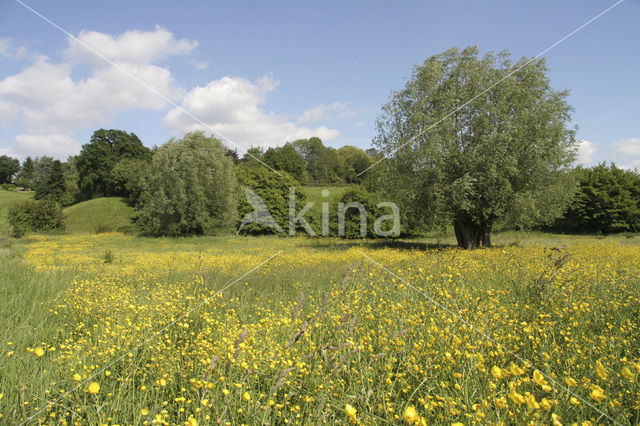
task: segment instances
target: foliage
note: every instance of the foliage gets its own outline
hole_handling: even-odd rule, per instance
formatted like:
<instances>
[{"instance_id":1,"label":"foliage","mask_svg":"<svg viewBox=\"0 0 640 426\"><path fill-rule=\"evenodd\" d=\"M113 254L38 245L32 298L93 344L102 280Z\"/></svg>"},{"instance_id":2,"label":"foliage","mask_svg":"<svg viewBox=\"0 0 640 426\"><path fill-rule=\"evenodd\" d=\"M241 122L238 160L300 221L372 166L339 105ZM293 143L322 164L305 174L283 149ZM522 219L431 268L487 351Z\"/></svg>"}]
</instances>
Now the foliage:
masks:
<instances>
[{"instance_id":1,"label":"foliage","mask_svg":"<svg viewBox=\"0 0 640 426\"><path fill-rule=\"evenodd\" d=\"M345 207L350 203L357 203L363 207L366 219L366 225L365 236L362 235L361 222L361 213L359 209L355 207L350 208L344 211L344 235L340 235L346 238L361 238L366 237L371 238L376 236L374 225L375 221L380 214L380 210L377 206L377 201L374 195L362 187L354 187L343 194L340 201ZM338 228L338 235L341 233Z\"/></svg>"},{"instance_id":2,"label":"foliage","mask_svg":"<svg viewBox=\"0 0 640 426\"><path fill-rule=\"evenodd\" d=\"M307 198L304 192L298 191L299 183L285 171L281 171L277 174L263 166L246 166L240 165L237 170L239 186L238 195L238 218L237 229L243 224L240 234L276 234L280 232L276 228L259 223L242 224L242 219L248 214L254 212L254 206L247 201L247 197L252 197L252 193L246 193L247 189L258 196L266 206L269 214L273 217L284 235L289 235L289 200L290 188L294 188L297 211L306 205ZM305 216L309 224L313 224L313 219L309 216Z\"/></svg>"},{"instance_id":3,"label":"foliage","mask_svg":"<svg viewBox=\"0 0 640 426\"><path fill-rule=\"evenodd\" d=\"M16 191L16 185L12 183L4 183L0 185L0 187L1 189L7 191L12 191L10 192Z\"/></svg>"},{"instance_id":4,"label":"foliage","mask_svg":"<svg viewBox=\"0 0 640 426\"><path fill-rule=\"evenodd\" d=\"M233 227L237 215L235 192L237 185L233 161L220 141L212 137L207 137L201 132L188 133L182 140L172 140L161 147L154 153L151 167L145 181L145 186L140 198L139 209L141 222L147 230L155 234L170 235L193 234L210 234L228 231Z\"/></svg>"},{"instance_id":5,"label":"foliage","mask_svg":"<svg viewBox=\"0 0 640 426\"><path fill-rule=\"evenodd\" d=\"M61 205L66 205L71 204L71 200L67 196L65 175L61 161L55 160L53 163L49 176L43 183L37 186L35 194L35 199L50 199Z\"/></svg>"},{"instance_id":6,"label":"foliage","mask_svg":"<svg viewBox=\"0 0 640 426\"><path fill-rule=\"evenodd\" d=\"M82 198L89 199L102 196L125 195L112 173L113 169L120 160L127 158L150 159L152 154L151 150L143 145L139 138L133 133L113 129L109 130L99 129L94 132L89 143L84 145L77 159L76 166L78 171L79 183Z\"/></svg>"},{"instance_id":7,"label":"foliage","mask_svg":"<svg viewBox=\"0 0 640 426\"><path fill-rule=\"evenodd\" d=\"M18 175L18 184L24 188L28 190L33 189L33 182L35 169L35 165L33 160L29 155L23 162L20 171Z\"/></svg>"},{"instance_id":8,"label":"foliage","mask_svg":"<svg viewBox=\"0 0 640 426\"><path fill-rule=\"evenodd\" d=\"M563 217L556 222L555 227L561 230L572 232L589 233L640 232L640 175L637 171L625 170L618 168L613 164L608 166L603 163L591 168L578 167L576 171L579 177L580 189L575 199Z\"/></svg>"},{"instance_id":9,"label":"foliage","mask_svg":"<svg viewBox=\"0 0 640 426\"><path fill-rule=\"evenodd\" d=\"M288 173L301 184L307 180L305 161L290 142L284 145L285 146L274 148L270 148L264 153L263 158L264 162L276 170L284 171Z\"/></svg>"},{"instance_id":10,"label":"foliage","mask_svg":"<svg viewBox=\"0 0 640 426\"><path fill-rule=\"evenodd\" d=\"M352 146L343 146L337 150L338 158L341 164L343 179L346 183L361 183L366 175L366 174L358 176L358 174L367 169L373 162L370 156L365 153L362 149Z\"/></svg>"},{"instance_id":11,"label":"foliage","mask_svg":"<svg viewBox=\"0 0 640 426\"><path fill-rule=\"evenodd\" d=\"M20 169L20 163L18 159L13 158L3 154L0 158L0 184L7 183L12 183L13 179Z\"/></svg>"},{"instance_id":12,"label":"foliage","mask_svg":"<svg viewBox=\"0 0 640 426\"><path fill-rule=\"evenodd\" d=\"M441 225L452 220L460 247L470 248L490 244L490 232L495 221L503 220L515 226L529 226L539 223L549 223L561 214L575 192L575 180L567 171L573 160L575 148L574 131L567 128L571 109L566 100L569 92L553 90L546 74L548 70L543 59L524 59L512 64L509 53L489 54L479 59L477 47L462 49L453 48L430 58L415 69L405 88L393 93L377 122L378 134L373 143L389 158L376 167L386 167L379 184L400 203L411 227Z\"/></svg>"},{"instance_id":13,"label":"foliage","mask_svg":"<svg viewBox=\"0 0 640 426\"><path fill-rule=\"evenodd\" d=\"M131 203L134 204L138 201L143 191L145 178L149 171L151 164L150 159L144 158L124 158L118 161L111 172L115 186L116 192L127 195Z\"/></svg>"},{"instance_id":14,"label":"foliage","mask_svg":"<svg viewBox=\"0 0 640 426\"><path fill-rule=\"evenodd\" d=\"M13 229L12 234L15 237L20 237L29 232L33 232L59 230L64 230L64 224L62 211L58 203L51 199L46 199L42 200L29 200L16 203L10 206L8 212L8 220Z\"/></svg>"},{"instance_id":15,"label":"foliage","mask_svg":"<svg viewBox=\"0 0 640 426\"><path fill-rule=\"evenodd\" d=\"M46 156L36 157L34 161L34 168L32 181L32 185L35 190L38 186L45 183L50 175L54 160L52 157Z\"/></svg>"},{"instance_id":16,"label":"foliage","mask_svg":"<svg viewBox=\"0 0 640 426\"><path fill-rule=\"evenodd\" d=\"M337 183L341 181L341 166L335 149L324 146L320 138L313 137L308 139L300 139L293 142L292 145L305 162L308 176L308 182L314 184L318 184Z\"/></svg>"}]
</instances>

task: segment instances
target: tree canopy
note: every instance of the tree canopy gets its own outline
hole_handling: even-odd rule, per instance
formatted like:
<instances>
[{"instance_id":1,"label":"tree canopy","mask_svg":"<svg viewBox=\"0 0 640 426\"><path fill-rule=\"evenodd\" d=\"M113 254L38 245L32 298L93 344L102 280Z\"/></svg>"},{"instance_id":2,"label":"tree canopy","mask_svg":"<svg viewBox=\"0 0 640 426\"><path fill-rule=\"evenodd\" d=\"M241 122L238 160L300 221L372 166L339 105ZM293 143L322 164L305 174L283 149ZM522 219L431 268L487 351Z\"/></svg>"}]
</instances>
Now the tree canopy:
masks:
<instances>
[{"instance_id":1,"label":"tree canopy","mask_svg":"<svg viewBox=\"0 0 640 426\"><path fill-rule=\"evenodd\" d=\"M1 155L0 158L0 184L5 183L12 183L13 179L20 169L20 164L19 160L5 155Z\"/></svg>"},{"instance_id":2,"label":"tree canopy","mask_svg":"<svg viewBox=\"0 0 640 426\"><path fill-rule=\"evenodd\" d=\"M89 143L83 146L76 163L79 181L78 183L82 198L88 199L102 196L129 195L122 192L122 187L111 172L120 160L127 158L137 158L150 161L152 154L151 150L143 145L139 138L133 133L112 129L100 129L94 132Z\"/></svg>"},{"instance_id":3,"label":"tree canopy","mask_svg":"<svg viewBox=\"0 0 640 426\"><path fill-rule=\"evenodd\" d=\"M489 245L492 226L499 220L519 226L551 221L562 213L575 191L575 180L567 171L574 159L575 145L574 130L567 128L572 108L565 102L569 92L555 90L550 85L544 59L523 59L513 64L507 52L480 57L476 47L463 49L453 48L432 57L416 68L404 89L394 92L377 122L378 134L373 142L388 159L375 167L386 167L380 185L387 186L388 194L402 202L407 224L411 227L442 225L452 221L459 246L467 248Z\"/></svg>"},{"instance_id":4,"label":"tree canopy","mask_svg":"<svg viewBox=\"0 0 640 426\"><path fill-rule=\"evenodd\" d=\"M206 136L201 132L193 132L178 140L173 140L160 147L154 154L151 166L145 180L144 189L140 197L140 220L147 230L155 234L171 235L192 234L214 234L232 229L237 215L235 192L237 185L233 159L226 155L227 150L218 139Z\"/></svg>"},{"instance_id":5,"label":"tree canopy","mask_svg":"<svg viewBox=\"0 0 640 426\"><path fill-rule=\"evenodd\" d=\"M578 167L576 171L578 175L580 189L576 197L563 217L556 222L556 227L564 231L584 233L640 232L640 174L636 171L618 169L615 164L607 165L603 163L591 168Z\"/></svg>"}]
</instances>

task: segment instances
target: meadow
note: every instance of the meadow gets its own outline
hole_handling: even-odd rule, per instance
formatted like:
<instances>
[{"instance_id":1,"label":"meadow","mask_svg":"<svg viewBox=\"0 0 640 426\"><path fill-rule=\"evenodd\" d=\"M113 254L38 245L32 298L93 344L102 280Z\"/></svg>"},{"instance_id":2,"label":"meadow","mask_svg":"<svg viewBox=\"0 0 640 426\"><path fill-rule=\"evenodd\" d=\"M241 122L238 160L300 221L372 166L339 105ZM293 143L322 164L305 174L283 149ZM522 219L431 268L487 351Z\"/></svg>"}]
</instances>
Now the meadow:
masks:
<instances>
[{"instance_id":1,"label":"meadow","mask_svg":"<svg viewBox=\"0 0 640 426\"><path fill-rule=\"evenodd\" d=\"M115 233L30 236L20 240L4 240L0 253L0 319L5 326L0 332L0 423L59 424L282 424L331 423L376 424L637 424L640 420L640 278L640 239L636 237L584 237L512 232L495 235L496 248L464 252L452 246L454 239L398 241L347 241L334 239L243 237L145 238Z\"/></svg>"}]
</instances>

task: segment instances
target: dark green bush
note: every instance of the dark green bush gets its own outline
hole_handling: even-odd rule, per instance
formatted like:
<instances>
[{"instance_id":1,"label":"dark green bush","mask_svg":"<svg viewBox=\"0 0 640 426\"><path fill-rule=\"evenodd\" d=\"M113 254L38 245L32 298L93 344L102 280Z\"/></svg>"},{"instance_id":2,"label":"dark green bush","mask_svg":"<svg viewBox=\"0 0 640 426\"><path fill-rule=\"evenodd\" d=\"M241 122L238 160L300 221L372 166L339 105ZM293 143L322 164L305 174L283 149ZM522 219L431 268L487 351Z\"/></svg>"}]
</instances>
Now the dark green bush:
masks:
<instances>
[{"instance_id":1,"label":"dark green bush","mask_svg":"<svg viewBox=\"0 0 640 426\"><path fill-rule=\"evenodd\" d=\"M300 185L291 175L282 170L278 174L262 166L250 166L240 165L237 172L239 185L238 198L238 220L237 227L239 228L245 215L250 214L256 210L246 199L251 193L247 193L247 187L263 201L272 217L280 228L280 232L277 228L258 223L245 223L239 233L244 234L280 234L289 235L289 192L292 187L296 192L296 215L307 203L306 195L298 189ZM309 214L304 217L312 228L315 221L314 217ZM297 231L305 232L303 228L297 223Z\"/></svg>"},{"instance_id":2,"label":"dark green bush","mask_svg":"<svg viewBox=\"0 0 640 426\"><path fill-rule=\"evenodd\" d=\"M16 191L16 185L15 185L11 183L2 183L4 184L0 185L1 188L6 191Z\"/></svg>"},{"instance_id":3,"label":"dark green bush","mask_svg":"<svg viewBox=\"0 0 640 426\"><path fill-rule=\"evenodd\" d=\"M13 230L12 235L18 238L29 232L64 230L63 213L58 203L48 199L43 200L29 200L12 204L8 211L8 220Z\"/></svg>"}]
</instances>

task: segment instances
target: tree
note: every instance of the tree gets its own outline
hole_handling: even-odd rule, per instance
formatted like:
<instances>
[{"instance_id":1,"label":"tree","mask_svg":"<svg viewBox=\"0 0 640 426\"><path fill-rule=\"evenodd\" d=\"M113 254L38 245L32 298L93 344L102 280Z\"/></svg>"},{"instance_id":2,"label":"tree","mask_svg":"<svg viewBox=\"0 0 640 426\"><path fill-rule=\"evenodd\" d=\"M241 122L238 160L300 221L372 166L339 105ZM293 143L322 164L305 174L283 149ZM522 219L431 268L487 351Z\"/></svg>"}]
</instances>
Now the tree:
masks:
<instances>
[{"instance_id":1,"label":"tree","mask_svg":"<svg viewBox=\"0 0 640 426\"><path fill-rule=\"evenodd\" d=\"M14 176L19 172L20 168L20 164L19 160L5 155L1 155L0 158L0 184L7 183L12 183Z\"/></svg>"},{"instance_id":2,"label":"tree","mask_svg":"<svg viewBox=\"0 0 640 426\"><path fill-rule=\"evenodd\" d=\"M604 163L590 168L578 167L576 171L579 177L580 190L564 216L556 222L555 227L564 231L584 233L640 232L640 174L636 171L619 169L613 164L608 166Z\"/></svg>"},{"instance_id":3,"label":"tree","mask_svg":"<svg viewBox=\"0 0 640 426\"><path fill-rule=\"evenodd\" d=\"M197 234L213 234L231 230L236 220L236 177L232 158L226 155L226 149L218 139L206 136L201 132L188 133L182 140L171 140L155 152L139 203L140 220L143 226L152 233L166 235Z\"/></svg>"},{"instance_id":4,"label":"tree","mask_svg":"<svg viewBox=\"0 0 640 426\"><path fill-rule=\"evenodd\" d=\"M152 154L150 149L144 146L140 140L135 134L113 129L109 130L101 129L94 132L89 143L84 145L77 159L76 165L78 172L80 192L83 198L88 199L103 196L126 195L121 192L111 172L117 163L124 158L145 158L149 161Z\"/></svg>"},{"instance_id":5,"label":"tree","mask_svg":"<svg viewBox=\"0 0 640 426\"><path fill-rule=\"evenodd\" d=\"M18 183L26 189L31 189L33 185L33 182L35 167L33 159L29 155L23 162L20 171L18 175Z\"/></svg>"},{"instance_id":6,"label":"tree","mask_svg":"<svg viewBox=\"0 0 640 426\"><path fill-rule=\"evenodd\" d=\"M151 166L151 162L145 158L124 158L116 163L111 173L115 186L117 192L127 196L131 204L135 204L139 199L143 191L145 178L148 173Z\"/></svg>"},{"instance_id":7,"label":"tree","mask_svg":"<svg viewBox=\"0 0 640 426\"><path fill-rule=\"evenodd\" d=\"M270 148L264 153L263 160L270 166L276 170L284 171L290 174L299 182L306 182L306 164L304 160L291 143L286 143L283 147Z\"/></svg>"},{"instance_id":8,"label":"tree","mask_svg":"<svg viewBox=\"0 0 640 426\"><path fill-rule=\"evenodd\" d=\"M405 88L393 93L377 122L378 134L373 142L389 158L378 165L386 168L381 184L401 203L410 226L445 224L452 221L459 246L466 248L489 246L492 226L499 220L517 226L530 226L537 223L549 223L561 214L575 192L575 178L567 172L575 156L575 131L567 128L572 108L565 102L569 92L554 90L550 85L544 59L528 60L524 58L513 65L507 52L479 57L477 47L462 49L453 48L430 58L415 69Z\"/></svg>"},{"instance_id":9,"label":"tree","mask_svg":"<svg viewBox=\"0 0 640 426\"><path fill-rule=\"evenodd\" d=\"M337 150L338 158L342 166L342 172L343 178L346 183L361 183L365 175L358 176L359 173L367 169L372 163L372 159L362 149L352 146L343 146Z\"/></svg>"},{"instance_id":10,"label":"tree","mask_svg":"<svg viewBox=\"0 0 640 426\"><path fill-rule=\"evenodd\" d=\"M323 184L340 182L340 163L335 149L324 146L320 138L313 137L308 139L300 139L293 142L292 145L298 153L305 161L307 171L310 183L319 184Z\"/></svg>"},{"instance_id":11,"label":"tree","mask_svg":"<svg viewBox=\"0 0 640 426\"><path fill-rule=\"evenodd\" d=\"M36 190L38 186L45 183L49 176L50 175L54 160L52 157L46 156L36 157L34 161L33 186Z\"/></svg>"},{"instance_id":12,"label":"tree","mask_svg":"<svg viewBox=\"0 0 640 426\"><path fill-rule=\"evenodd\" d=\"M68 204L62 201L64 200L66 193L66 181L62 163L58 160L54 160L50 173L46 181L36 187L35 198L38 199L49 199L61 204Z\"/></svg>"}]
</instances>

